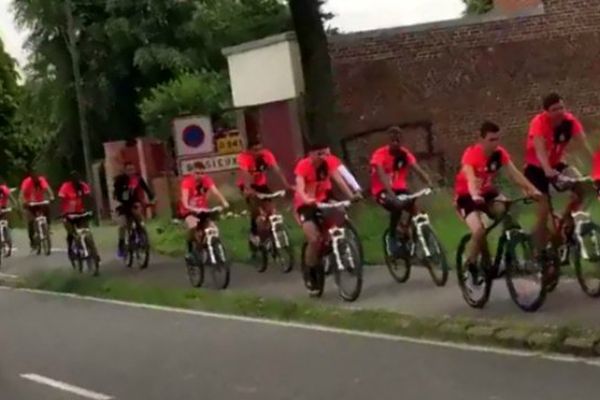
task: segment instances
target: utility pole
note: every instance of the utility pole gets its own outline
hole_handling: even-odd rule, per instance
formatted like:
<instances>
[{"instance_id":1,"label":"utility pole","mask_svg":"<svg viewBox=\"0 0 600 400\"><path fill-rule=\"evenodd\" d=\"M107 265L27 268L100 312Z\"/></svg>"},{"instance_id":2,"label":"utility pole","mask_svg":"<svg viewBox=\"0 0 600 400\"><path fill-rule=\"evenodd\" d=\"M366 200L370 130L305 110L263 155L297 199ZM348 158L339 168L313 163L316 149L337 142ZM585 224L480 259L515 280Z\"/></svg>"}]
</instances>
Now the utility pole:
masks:
<instances>
[{"instance_id":1,"label":"utility pole","mask_svg":"<svg viewBox=\"0 0 600 400\"><path fill-rule=\"evenodd\" d=\"M86 108L84 102L79 57L73 12L71 0L64 0L64 7L67 24L67 34L66 41L71 58L78 111L80 130L80 134L83 150L86 175L86 180L89 185L93 187L93 178L92 163L90 151L90 146L89 133L86 118ZM95 218L98 222L100 216L98 213L100 208L96 201L96 197L93 195L94 201L93 202L95 210Z\"/></svg>"}]
</instances>

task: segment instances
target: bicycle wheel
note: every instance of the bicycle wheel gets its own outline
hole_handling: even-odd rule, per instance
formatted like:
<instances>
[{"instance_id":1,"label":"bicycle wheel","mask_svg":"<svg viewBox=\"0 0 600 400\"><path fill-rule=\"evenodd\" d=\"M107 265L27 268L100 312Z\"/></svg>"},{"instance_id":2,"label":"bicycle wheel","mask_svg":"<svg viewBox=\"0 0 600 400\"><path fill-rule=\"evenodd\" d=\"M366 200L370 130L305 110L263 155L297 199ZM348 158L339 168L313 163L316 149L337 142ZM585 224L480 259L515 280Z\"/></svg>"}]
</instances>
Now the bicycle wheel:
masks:
<instances>
[{"instance_id":1,"label":"bicycle wheel","mask_svg":"<svg viewBox=\"0 0 600 400\"><path fill-rule=\"evenodd\" d=\"M47 224L46 222L46 224L42 224L41 228L43 231L43 239L41 240L40 247L41 252L48 257L51 253L51 238L49 232L49 228Z\"/></svg>"},{"instance_id":2,"label":"bicycle wheel","mask_svg":"<svg viewBox=\"0 0 600 400\"><path fill-rule=\"evenodd\" d=\"M409 279L411 271L411 257L409 253L405 248L405 244L401 244L404 248L401 255L396 255L392 254L391 245L391 240L389 228L383 233L383 246L385 262L390 273L396 282L403 283Z\"/></svg>"},{"instance_id":3,"label":"bicycle wheel","mask_svg":"<svg viewBox=\"0 0 600 400\"><path fill-rule=\"evenodd\" d=\"M138 267L142 270L146 269L149 265L150 253L150 249L149 238L145 227L141 225L138 227L138 231L137 236L138 242L136 246L136 258Z\"/></svg>"},{"instance_id":4,"label":"bicycle wheel","mask_svg":"<svg viewBox=\"0 0 600 400\"><path fill-rule=\"evenodd\" d=\"M579 244L573 251L573 258L577 279L583 291L589 296L595 298L600 297L600 227L594 224L587 224L581 227L581 240Z\"/></svg>"},{"instance_id":5,"label":"bicycle wheel","mask_svg":"<svg viewBox=\"0 0 600 400\"><path fill-rule=\"evenodd\" d=\"M204 250L198 249L196 245L192 253L192 259L186 259L186 264L188 277L190 282L193 287L198 288L202 287L204 280L204 264L203 259L205 259L205 254L203 254Z\"/></svg>"},{"instance_id":6,"label":"bicycle wheel","mask_svg":"<svg viewBox=\"0 0 600 400\"><path fill-rule=\"evenodd\" d=\"M215 285L218 289L222 290L227 288L230 282L230 268L229 263L227 259L224 247L221 241L217 238L213 238L210 245L214 254L215 258L215 262L212 266L211 271L212 277Z\"/></svg>"},{"instance_id":7,"label":"bicycle wheel","mask_svg":"<svg viewBox=\"0 0 600 400\"><path fill-rule=\"evenodd\" d=\"M421 258L428 270L435 285L442 288L447 283L449 272L449 267L445 251L441 243L434 230L429 226L423 226L422 231L423 237L430 254L427 256L423 253Z\"/></svg>"},{"instance_id":8,"label":"bicycle wheel","mask_svg":"<svg viewBox=\"0 0 600 400\"><path fill-rule=\"evenodd\" d=\"M545 252L542 256L544 267L544 283L547 294L553 292L557 287L560 280L560 272L561 266L560 253L558 249L552 244L548 244Z\"/></svg>"},{"instance_id":9,"label":"bicycle wheel","mask_svg":"<svg viewBox=\"0 0 600 400\"><path fill-rule=\"evenodd\" d=\"M364 251L362 241L360 240L360 236L357 229L349 219L346 219L344 226L349 241L355 243L359 252L361 261L364 265Z\"/></svg>"},{"instance_id":10,"label":"bicycle wheel","mask_svg":"<svg viewBox=\"0 0 600 400\"><path fill-rule=\"evenodd\" d=\"M535 260L532 240L530 236L521 232L513 231L507 244L507 248L505 260L505 278L508 290L512 300L522 310L528 312L536 312L543 304L546 297L546 288L544 284L544 266Z\"/></svg>"},{"instance_id":11,"label":"bicycle wheel","mask_svg":"<svg viewBox=\"0 0 600 400\"><path fill-rule=\"evenodd\" d=\"M359 250L353 240L349 240L345 238L340 238L334 245L334 249L332 257L335 281L338 288L339 295L344 301L353 302L357 300L361 293L363 280L363 265ZM335 255L337 253L339 258Z\"/></svg>"},{"instance_id":12,"label":"bicycle wheel","mask_svg":"<svg viewBox=\"0 0 600 400\"><path fill-rule=\"evenodd\" d=\"M3 227L4 233L4 242L1 251L2 252L4 257L11 257L13 248L12 235L11 230L7 227Z\"/></svg>"},{"instance_id":13,"label":"bicycle wheel","mask_svg":"<svg viewBox=\"0 0 600 400\"><path fill-rule=\"evenodd\" d=\"M470 234L463 236L457 251L456 268L458 283L464 299L469 306L475 308L483 308L488 302L493 282L492 273L490 273L491 261L488 250L484 249L477 262L477 268L479 272L481 281L477 281L470 271L464 266L464 254L467 245L471 238Z\"/></svg>"},{"instance_id":14,"label":"bicycle wheel","mask_svg":"<svg viewBox=\"0 0 600 400\"><path fill-rule=\"evenodd\" d=\"M100 260L95 242L92 235L88 234L84 239L86 244L87 250L87 258L85 259L86 267L88 273L95 277L99 275Z\"/></svg>"},{"instance_id":15,"label":"bicycle wheel","mask_svg":"<svg viewBox=\"0 0 600 400\"><path fill-rule=\"evenodd\" d=\"M281 248L277 249L274 245L272 254L274 261L280 268L282 272L287 274L293 270L295 263L295 257L293 248L289 239L289 235L286 229L284 228L276 232Z\"/></svg>"}]
</instances>

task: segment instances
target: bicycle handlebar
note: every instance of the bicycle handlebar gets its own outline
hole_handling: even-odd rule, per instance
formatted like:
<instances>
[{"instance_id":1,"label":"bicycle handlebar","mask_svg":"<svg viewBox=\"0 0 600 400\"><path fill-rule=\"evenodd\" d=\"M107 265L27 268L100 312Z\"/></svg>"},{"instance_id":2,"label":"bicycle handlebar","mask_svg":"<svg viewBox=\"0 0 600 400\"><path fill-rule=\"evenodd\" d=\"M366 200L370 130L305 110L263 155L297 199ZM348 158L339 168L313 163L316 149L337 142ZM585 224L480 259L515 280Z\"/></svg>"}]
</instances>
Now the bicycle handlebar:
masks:
<instances>
[{"instance_id":1,"label":"bicycle handlebar","mask_svg":"<svg viewBox=\"0 0 600 400\"><path fill-rule=\"evenodd\" d=\"M69 219L77 219L90 218L93 216L93 212L91 211L87 211L83 213L70 213L65 216Z\"/></svg>"},{"instance_id":2,"label":"bicycle handlebar","mask_svg":"<svg viewBox=\"0 0 600 400\"><path fill-rule=\"evenodd\" d=\"M351 204L351 201L345 200L347 201L342 201L323 203L318 203L316 204L317 208L322 209L326 209L345 208L349 208Z\"/></svg>"},{"instance_id":3,"label":"bicycle handlebar","mask_svg":"<svg viewBox=\"0 0 600 400\"><path fill-rule=\"evenodd\" d=\"M9 208L2 208L0 209L0 213L8 213L12 212L12 208L8 207Z\"/></svg>"},{"instance_id":4,"label":"bicycle handlebar","mask_svg":"<svg viewBox=\"0 0 600 400\"><path fill-rule=\"evenodd\" d=\"M402 194L397 196L396 199L402 202L404 202L417 199L421 197L429 196L429 195L433 194L434 190L430 188L426 188L412 194Z\"/></svg>"},{"instance_id":5,"label":"bicycle handlebar","mask_svg":"<svg viewBox=\"0 0 600 400\"><path fill-rule=\"evenodd\" d=\"M37 202L30 202L26 203L27 206L32 207L38 206L49 205L50 203L50 201L48 200L43 200L45 201Z\"/></svg>"},{"instance_id":6,"label":"bicycle handlebar","mask_svg":"<svg viewBox=\"0 0 600 400\"><path fill-rule=\"evenodd\" d=\"M589 183L594 182L593 178L589 176L575 177L570 177L562 174L557 176L556 181L558 183L569 183L573 184L580 183Z\"/></svg>"},{"instance_id":7,"label":"bicycle handlebar","mask_svg":"<svg viewBox=\"0 0 600 400\"><path fill-rule=\"evenodd\" d=\"M272 199L282 197L284 197L286 193L286 191L282 190L276 192L268 194L266 193L257 193L256 196L258 199L263 200Z\"/></svg>"},{"instance_id":8,"label":"bicycle handlebar","mask_svg":"<svg viewBox=\"0 0 600 400\"><path fill-rule=\"evenodd\" d=\"M221 206L215 206L217 207L207 208L196 208L192 210L195 214L214 214L222 212L224 208Z\"/></svg>"}]
</instances>

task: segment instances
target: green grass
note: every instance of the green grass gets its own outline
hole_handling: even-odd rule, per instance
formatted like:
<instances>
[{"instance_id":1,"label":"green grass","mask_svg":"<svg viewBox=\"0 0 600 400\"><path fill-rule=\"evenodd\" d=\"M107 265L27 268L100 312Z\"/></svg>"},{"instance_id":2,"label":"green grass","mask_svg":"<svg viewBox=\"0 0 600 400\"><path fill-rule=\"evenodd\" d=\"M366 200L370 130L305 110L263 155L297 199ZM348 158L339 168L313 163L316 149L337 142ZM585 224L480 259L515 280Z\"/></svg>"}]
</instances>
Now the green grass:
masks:
<instances>
[{"instance_id":1,"label":"green grass","mask_svg":"<svg viewBox=\"0 0 600 400\"><path fill-rule=\"evenodd\" d=\"M446 191L442 191L429 198L423 199L420 203L420 207L430 215L433 226L444 246L449 260L452 265L459 242L463 235L467 233L467 228L459 218L454 208L452 195ZM365 257L367 264L380 265L384 263L381 237L388 224L388 213L372 201L368 200L354 206L351 210L351 217L359 232L365 251ZM249 260L247 239L249 228L248 216L237 218L224 218L217 222L224 241L232 259L239 262L244 262ZM182 256L185 249L185 234L182 226L173 224L167 220L158 220L150 223L149 228L151 238L154 248L161 253L173 256ZM532 205L521 205L514 208L513 214L526 229L530 229L533 225L535 218ZM289 206L282 209L293 242L298 246L303 242L302 234L292 215ZM499 230L495 231L488 239L493 249L498 240ZM598 215L600 211L599 203L595 201L589 205L594 215ZM557 209L563 209L566 200L562 195L556 202Z\"/></svg>"},{"instance_id":2,"label":"green grass","mask_svg":"<svg viewBox=\"0 0 600 400\"><path fill-rule=\"evenodd\" d=\"M501 320L479 320L464 318L420 318L390 311L376 310L352 310L320 305L309 301L302 302L263 298L257 296L232 292L222 292L203 290L164 288L134 282L124 279L107 278L103 277L94 279L84 276L61 271L35 273L20 284L25 287L35 289L156 305L283 321L298 322L366 332L372 332L413 337L496 345L496 346L533 348L541 350L570 351L562 345L568 336L600 338L598 331L585 331L573 326L540 326ZM524 340L516 345L513 340L504 340L499 333L504 331L526 332L528 337L541 333L551 335L552 341L540 344L530 340ZM476 335L472 328L490 327L490 334Z\"/></svg>"}]
</instances>

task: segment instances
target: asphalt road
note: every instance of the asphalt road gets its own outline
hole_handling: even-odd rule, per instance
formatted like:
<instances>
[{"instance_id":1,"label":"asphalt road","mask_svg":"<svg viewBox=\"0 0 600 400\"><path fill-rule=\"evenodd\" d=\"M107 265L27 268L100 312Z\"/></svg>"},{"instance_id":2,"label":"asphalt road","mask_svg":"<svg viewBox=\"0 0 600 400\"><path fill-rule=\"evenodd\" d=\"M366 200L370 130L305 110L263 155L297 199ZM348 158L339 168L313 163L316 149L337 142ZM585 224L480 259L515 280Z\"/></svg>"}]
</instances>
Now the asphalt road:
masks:
<instances>
[{"instance_id":1,"label":"asphalt road","mask_svg":"<svg viewBox=\"0 0 600 400\"><path fill-rule=\"evenodd\" d=\"M577 363L465 350L267 324L148 309L4 289L0 289L0 350L0 398L8 400L73 399L129 399L133 400L246 399L276 400L291 399L328 399L363 400L369 398L385 399L508 400L571 400L595 398L600 387L598 366ZM92 397L75 395L22 377L28 373L92 392Z\"/></svg>"},{"instance_id":2,"label":"asphalt road","mask_svg":"<svg viewBox=\"0 0 600 400\"><path fill-rule=\"evenodd\" d=\"M438 288L434 286L428 273L423 269L415 268L408 283L398 284L393 281L385 267L367 267L365 271L363 291L357 303L346 304L338 299L333 283L329 282L323 299L317 301L343 307L385 309L420 316L438 317L443 315L482 318L500 318L542 324L567 324L600 329L600 300L590 298L584 295L575 280L563 279L556 292L550 295L542 309L533 314L521 312L511 300L503 280L499 281L494 285L491 298L485 309L477 310L469 308L462 299L453 272L446 287ZM120 261L115 260L114 247L115 227L103 227L95 230L102 252L102 274L157 286L177 288L190 288L182 260L152 254L150 269L144 271L124 268ZM307 295L297 270L286 276L273 268L263 274L259 274L250 267L234 264L230 289L261 296L291 300L306 299ZM69 269L66 255L62 229L57 228L53 239L58 250L49 257L29 255L24 231L15 232L19 250L14 256L3 263L0 272L11 276L25 276L38 270Z\"/></svg>"}]
</instances>

